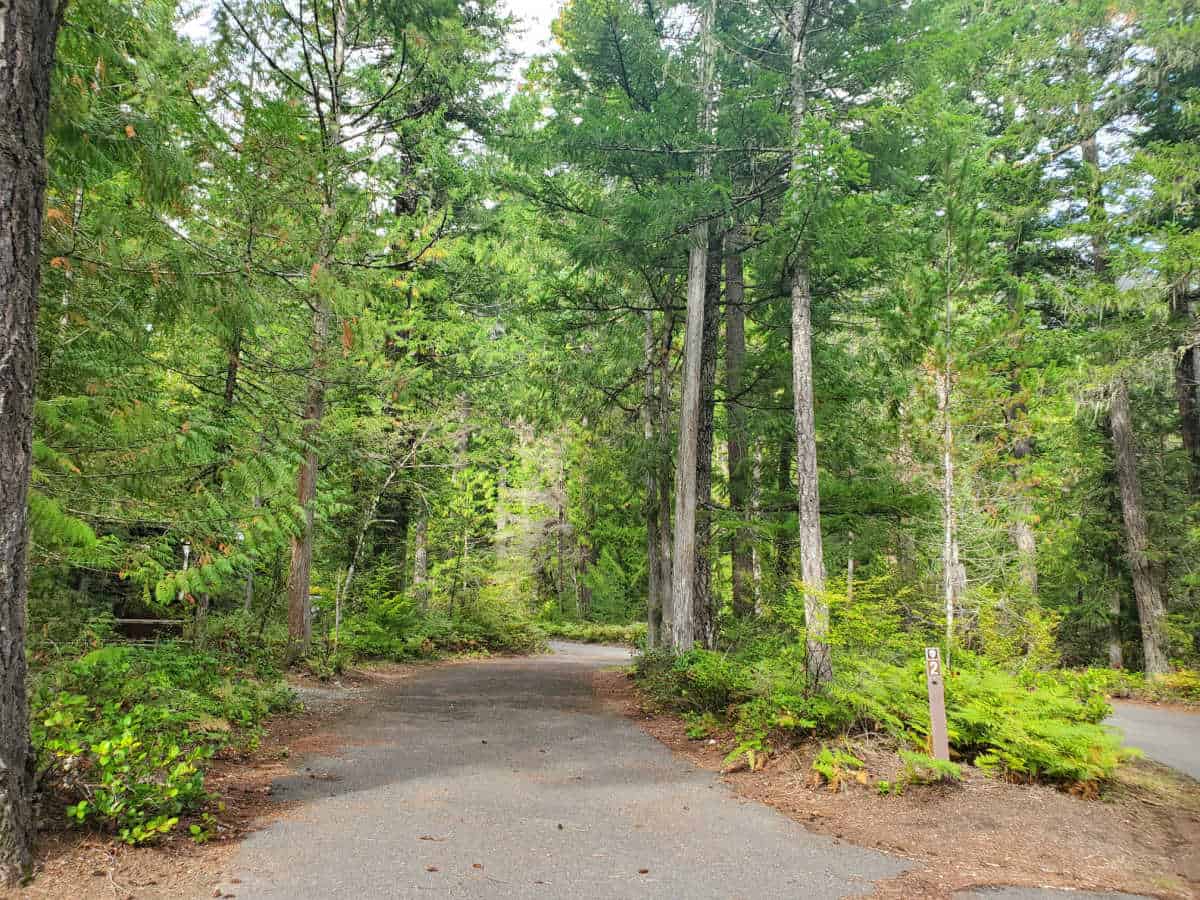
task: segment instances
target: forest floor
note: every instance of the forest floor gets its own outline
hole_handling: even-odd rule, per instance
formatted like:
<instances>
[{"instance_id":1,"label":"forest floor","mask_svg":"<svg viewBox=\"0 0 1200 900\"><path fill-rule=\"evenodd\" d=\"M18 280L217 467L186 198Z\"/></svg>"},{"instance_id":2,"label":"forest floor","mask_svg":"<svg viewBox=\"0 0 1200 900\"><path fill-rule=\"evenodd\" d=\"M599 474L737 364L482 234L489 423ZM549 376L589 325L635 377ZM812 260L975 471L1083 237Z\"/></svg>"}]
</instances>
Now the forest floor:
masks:
<instances>
[{"instance_id":1,"label":"forest floor","mask_svg":"<svg viewBox=\"0 0 1200 900\"><path fill-rule=\"evenodd\" d=\"M993 778L967 766L962 784L910 786L902 795L881 796L874 786L878 779L896 780L896 753L876 736L854 740L854 752L867 763L865 785L851 777L835 790L813 775L810 765L820 746L812 743L774 757L763 770L726 772L725 757L733 736L718 734L707 740L689 740L682 718L655 708L641 695L624 672L610 671L596 675L595 690L612 706L685 759L716 773L741 797L767 803L816 832L911 859L916 865L876 886L876 897L944 897L989 887L1063 888L1097 892L1119 891L1159 897L1200 897L1200 783L1161 764L1146 759L1123 767L1119 778L1096 796L1082 796L1043 785L1019 784ZM1172 750L1184 741L1183 732L1166 737L1163 716L1183 716L1184 729L1200 724L1192 713L1152 709L1156 733ZM1128 727L1125 704L1118 706L1119 724ZM1194 742L1188 760L1196 760Z\"/></svg>"},{"instance_id":2,"label":"forest floor","mask_svg":"<svg viewBox=\"0 0 1200 900\"><path fill-rule=\"evenodd\" d=\"M618 648L558 646L552 655L372 669L330 683L296 682L307 708L301 714L274 719L255 753L218 760L208 781L224 802L215 839L199 846L182 836L154 848L127 848L103 836L64 831L42 837L38 879L20 898L152 898L389 896L538 897L950 897L1050 897L1049 886L1170 897L1200 896L1200 785L1152 763L1138 763L1098 799L1074 796L1046 787L1009 784L970 770L962 786L912 787L900 797L885 797L855 782L836 794L809 780L808 748L775 758L764 771L721 775L721 746L687 740L681 720L647 708L620 667L629 653ZM876 777L888 777L887 753L856 746ZM1005 893L971 893L1000 885L1017 886Z\"/></svg>"}]
</instances>

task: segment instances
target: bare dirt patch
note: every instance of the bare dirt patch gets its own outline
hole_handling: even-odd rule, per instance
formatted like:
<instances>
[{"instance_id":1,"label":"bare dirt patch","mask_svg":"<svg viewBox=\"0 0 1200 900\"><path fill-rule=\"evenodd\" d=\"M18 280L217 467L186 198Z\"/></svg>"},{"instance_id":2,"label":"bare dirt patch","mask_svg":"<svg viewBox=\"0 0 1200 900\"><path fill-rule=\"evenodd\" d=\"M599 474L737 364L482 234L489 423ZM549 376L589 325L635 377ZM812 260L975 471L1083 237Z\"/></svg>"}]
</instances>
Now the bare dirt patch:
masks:
<instances>
[{"instance_id":1,"label":"bare dirt patch","mask_svg":"<svg viewBox=\"0 0 1200 900\"><path fill-rule=\"evenodd\" d=\"M764 770L725 773L722 778L739 796L775 807L813 831L908 858L917 863L907 873L876 885L876 898L948 897L964 889L998 885L1126 892L1168 898L1200 898L1200 784L1154 764L1142 762L1125 767L1116 783L1106 786L1097 798L1085 798L1042 785L1015 784L989 777L967 766L963 784L911 786L898 796L880 796L874 782L894 777L895 759L874 737L853 741L854 752L867 763L867 784L850 779L835 792L812 777L811 763L820 745L807 745L771 757ZM623 670L598 672L593 683L598 697L673 750L703 768L722 772L730 742L728 735L715 735L715 742L688 740L682 718L649 705Z\"/></svg>"},{"instance_id":2,"label":"bare dirt patch","mask_svg":"<svg viewBox=\"0 0 1200 900\"><path fill-rule=\"evenodd\" d=\"M243 752L225 750L213 760L206 773L206 787L217 797L210 810L216 821L210 840L198 845L188 837L187 822L182 823L171 837L151 847L129 847L102 833L67 830L56 816L39 835L34 880L28 887L15 891L0 890L2 900L61 900L65 898L146 898L150 900L208 895L221 876L237 840L289 812L289 806L272 799L272 784L278 779L297 773L300 758L308 754L338 755L347 745L336 724L347 707L366 701L374 692L403 680L422 667L413 665L381 664L349 672L326 683L310 677L293 676L288 679L304 704L304 710L269 720L257 748ZM309 777L321 778L321 772L308 772ZM236 882L225 885L236 893ZM227 890L221 896L236 896Z\"/></svg>"}]
</instances>

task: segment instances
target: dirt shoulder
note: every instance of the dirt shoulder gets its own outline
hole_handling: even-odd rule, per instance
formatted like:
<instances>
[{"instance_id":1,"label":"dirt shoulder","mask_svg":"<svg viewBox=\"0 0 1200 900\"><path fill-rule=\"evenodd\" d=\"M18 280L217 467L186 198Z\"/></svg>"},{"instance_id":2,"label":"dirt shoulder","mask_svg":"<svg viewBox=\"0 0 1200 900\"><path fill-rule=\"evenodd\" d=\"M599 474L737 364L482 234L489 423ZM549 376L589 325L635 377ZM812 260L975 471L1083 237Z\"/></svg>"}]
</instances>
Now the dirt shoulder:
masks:
<instances>
[{"instance_id":1,"label":"dirt shoulder","mask_svg":"<svg viewBox=\"0 0 1200 900\"><path fill-rule=\"evenodd\" d=\"M383 664L355 670L328 682L298 676L287 679L303 703L303 710L268 720L259 746L248 752L224 751L215 758L206 773L206 786L216 797L211 811L216 821L211 840L197 845L182 826L167 840L150 847L130 847L103 833L68 830L62 821L48 822L38 837L34 881L19 891L0 891L0 899L57 900L64 898L174 898L202 895L225 872L230 853L241 838L287 812L287 806L272 799L272 783L296 772L305 754L337 755L346 744L337 722L354 707L368 700L377 692L430 666Z\"/></svg>"},{"instance_id":2,"label":"dirt shoulder","mask_svg":"<svg viewBox=\"0 0 1200 900\"><path fill-rule=\"evenodd\" d=\"M820 745L809 745L772 757L763 770L730 772L722 778L738 795L770 805L818 833L903 856L919 864L901 876L878 884L875 897L948 897L956 891L987 886L1057 887L1096 891L1118 891L1168 898L1200 897L1200 784L1154 763L1141 762L1125 767L1117 781L1090 799L1045 786L1017 784L995 779L967 766L962 785L911 786L900 795L881 796L873 785L878 778L892 778L895 754L885 752L872 737L854 742L855 753L867 763L867 784L850 779L835 792L812 777L811 762ZM688 740L683 719L648 705L623 670L598 672L593 684L598 696L678 754L706 769L722 771L731 735L715 735L715 742Z\"/></svg>"}]
</instances>

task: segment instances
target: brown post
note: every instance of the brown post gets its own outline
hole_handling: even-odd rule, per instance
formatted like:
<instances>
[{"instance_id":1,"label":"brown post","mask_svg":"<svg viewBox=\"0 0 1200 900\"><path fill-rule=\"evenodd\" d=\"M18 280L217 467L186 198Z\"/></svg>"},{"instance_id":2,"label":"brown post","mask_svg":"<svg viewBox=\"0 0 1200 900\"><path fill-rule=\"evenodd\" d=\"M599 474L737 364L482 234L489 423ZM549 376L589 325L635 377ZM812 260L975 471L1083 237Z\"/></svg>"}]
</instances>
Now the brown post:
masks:
<instances>
[{"instance_id":1,"label":"brown post","mask_svg":"<svg viewBox=\"0 0 1200 900\"><path fill-rule=\"evenodd\" d=\"M935 759L950 761L949 753L942 664L939 649L934 646L925 649L925 658L931 727L930 731L931 753Z\"/></svg>"}]
</instances>

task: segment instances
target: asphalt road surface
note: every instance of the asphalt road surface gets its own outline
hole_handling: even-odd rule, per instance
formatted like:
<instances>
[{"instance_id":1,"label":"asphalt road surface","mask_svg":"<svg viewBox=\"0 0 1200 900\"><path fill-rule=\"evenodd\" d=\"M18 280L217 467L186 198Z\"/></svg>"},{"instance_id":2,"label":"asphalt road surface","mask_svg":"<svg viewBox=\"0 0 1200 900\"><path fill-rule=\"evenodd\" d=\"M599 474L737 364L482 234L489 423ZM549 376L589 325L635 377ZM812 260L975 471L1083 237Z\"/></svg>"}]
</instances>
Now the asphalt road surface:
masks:
<instances>
[{"instance_id":1,"label":"asphalt road surface","mask_svg":"<svg viewBox=\"0 0 1200 900\"><path fill-rule=\"evenodd\" d=\"M275 794L281 801L303 801L274 823L244 840L232 862L232 876L219 887L239 898L600 898L829 898L870 894L874 881L900 873L908 862L812 833L769 807L739 800L715 776L680 759L620 715L603 710L591 695L589 672L627 660L626 650L558 644L553 655L432 668L405 680L367 704L356 705L342 721L349 745L339 758L307 757L297 775L276 784Z\"/></svg>"},{"instance_id":2,"label":"asphalt road surface","mask_svg":"<svg viewBox=\"0 0 1200 900\"><path fill-rule=\"evenodd\" d=\"M1107 722L1120 728L1124 733L1126 744L1140 749L1150 758L1200 780L1200 713L1190 712L1126 702L1113 702L1114 712Z\"/></svg>"}]
</instances>

